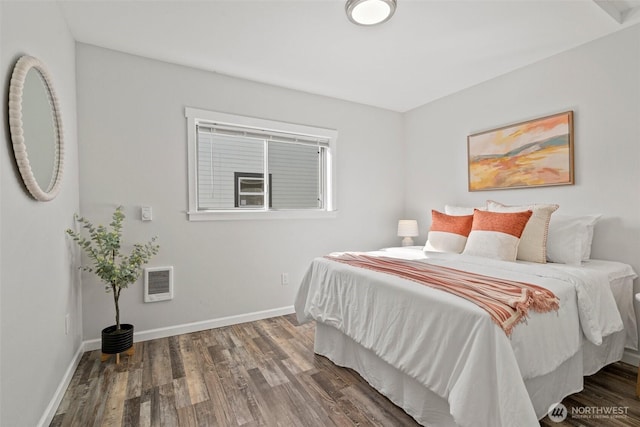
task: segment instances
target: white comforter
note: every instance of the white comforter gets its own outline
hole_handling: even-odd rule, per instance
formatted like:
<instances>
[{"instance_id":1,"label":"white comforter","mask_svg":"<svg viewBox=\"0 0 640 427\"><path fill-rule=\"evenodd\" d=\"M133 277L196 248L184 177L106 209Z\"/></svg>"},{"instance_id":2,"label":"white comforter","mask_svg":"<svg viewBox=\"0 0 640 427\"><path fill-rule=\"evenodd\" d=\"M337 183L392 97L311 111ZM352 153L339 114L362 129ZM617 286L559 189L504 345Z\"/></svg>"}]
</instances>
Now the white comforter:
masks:
<instances>
[{"instance_id":1,"label":"white comforter","mask_svg":"<svg viewBox=\"0 0 640 427\"><path fill-rule=\"evenodd\" d=\"M560 310L546 314L530 313L527 323L517 325L510 338L495 324L484 310L462 298L397 277L355 267L321 258L314 260L303 280L296 299L295 307L298 319L302 322L314 319L336 328L399 370L412 377L448 401L453 418L460 426L538 426L537 419L522 378L533 378L550 372L579 351L583 336L598 346L603 337L624 328L605 274L596 272L586 273L578 268L558 270L551 266L504 262L468 256L430 253L419 251L368 252L368 254L414 259L482 274L541 285L553 291L560 300Z\"/></svg>"}]
</instances>

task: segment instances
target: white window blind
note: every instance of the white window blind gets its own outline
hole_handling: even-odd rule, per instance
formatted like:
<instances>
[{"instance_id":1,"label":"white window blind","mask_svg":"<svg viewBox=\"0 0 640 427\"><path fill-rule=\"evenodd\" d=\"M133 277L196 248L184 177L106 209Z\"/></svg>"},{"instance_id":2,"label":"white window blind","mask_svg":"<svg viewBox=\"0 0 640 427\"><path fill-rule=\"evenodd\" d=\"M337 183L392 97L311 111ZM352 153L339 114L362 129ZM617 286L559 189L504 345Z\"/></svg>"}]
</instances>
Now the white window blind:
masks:
<instances>
[{"instance_id":1,"label":"white window blind","mask_svg":"<svg viewBox=\"0 0 640 427\"><path fill-rule=\"evenodd\" d=\"M297 125L282 123L283 129L277 129L278 122L269 122L273 127L264 128L197 118L186 113L192 122L195 150L195 187L189 194L195 193L195 203L190 199L190 212L214 212L327 211L333 211L332 188L332 150L335 143L335 131L322 130L328 135L316 135L305 132L295 132ZM239 122L249 119L241 116L236 116ZM299 125L302 130L315 129ZM266 122L259 119L252 119L261 122Z\"/></svg>"}]
</instances>

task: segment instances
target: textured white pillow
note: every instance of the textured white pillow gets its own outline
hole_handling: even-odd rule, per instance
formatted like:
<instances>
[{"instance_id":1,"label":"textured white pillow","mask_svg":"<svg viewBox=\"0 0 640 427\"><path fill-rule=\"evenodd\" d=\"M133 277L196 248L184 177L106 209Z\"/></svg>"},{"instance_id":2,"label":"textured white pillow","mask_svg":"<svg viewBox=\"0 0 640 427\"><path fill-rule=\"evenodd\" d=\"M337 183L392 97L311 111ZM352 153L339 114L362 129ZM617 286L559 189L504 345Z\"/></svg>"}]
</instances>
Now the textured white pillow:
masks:
<instances>
[{"instance_id":1,"label":"textured white pillow","mask_svg":"<svg viewBox=\"0 0 640 427\"><path fill-rule=\"evenodd\" d=\"M445 212L447 215L460 216L473 215L475 209L482 210L480 211L484 211L487 209L484 207L465 207L450 205L445 205Z\"/></svg>"},{"instance_id":2,"label":"textured white pillow","mask_svg":"<svg viewBox=\"0 0 640 427\"><path fill-rule=\"evenodd\" d=\"M578 216L560 215L555 214L551 219L549 226L549 230L547 244L547 260L553 262L567 264L580 265L582 261L590 257L594 226L601 216L597 215Z\"/></svg>"},{"instance_id":3,"label":"textured white pillow","mask_svg":"<svg viewBox=\"0 0 640 427\"><path fill-rule=\"evenodd\" d=\"M586 238L583 242L582 261L586 261L590 259L591 253L592 242L593 238L595 223L600 219L600 215L596 215L592 222L586 220L587 234Z\"/></svg>"},{"instance_id":4,"label":"textured white pillow","mask_svg":"<svg viewBox=\"0 0 640 427\"><path fill-rule=\"evenodd\" d=\"M487 210L494 212L518 212L530 210L533 214L527 223L520 239L517 255L517 259L527 261L541 263L546 263L547 257L547 240L549 224L552 214L560 207L556 204L535 204L515 206L507 206L491 200L487 200Z\"/></svg>"}]
</instances>

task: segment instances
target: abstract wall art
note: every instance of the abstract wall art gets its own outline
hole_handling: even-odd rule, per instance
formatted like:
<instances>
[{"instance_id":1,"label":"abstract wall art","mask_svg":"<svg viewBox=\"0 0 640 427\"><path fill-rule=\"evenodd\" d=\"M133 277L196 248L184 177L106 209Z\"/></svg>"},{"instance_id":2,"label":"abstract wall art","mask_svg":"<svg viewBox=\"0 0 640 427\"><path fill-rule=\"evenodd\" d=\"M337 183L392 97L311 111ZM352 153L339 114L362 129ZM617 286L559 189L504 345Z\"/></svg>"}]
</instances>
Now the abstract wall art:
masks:
<instances>
[{"instance_id":1,"label":"abstract wall art","mask_svg":"<svg viewBox=\"0 0 640 427\"><path fill-rule=\"evenodd\" d=\"M561 185L570 185L574 183L573 152L573 110L514 124L468 136L468 177L469 191L474 191Z\"/></svg>"}]
</instances>

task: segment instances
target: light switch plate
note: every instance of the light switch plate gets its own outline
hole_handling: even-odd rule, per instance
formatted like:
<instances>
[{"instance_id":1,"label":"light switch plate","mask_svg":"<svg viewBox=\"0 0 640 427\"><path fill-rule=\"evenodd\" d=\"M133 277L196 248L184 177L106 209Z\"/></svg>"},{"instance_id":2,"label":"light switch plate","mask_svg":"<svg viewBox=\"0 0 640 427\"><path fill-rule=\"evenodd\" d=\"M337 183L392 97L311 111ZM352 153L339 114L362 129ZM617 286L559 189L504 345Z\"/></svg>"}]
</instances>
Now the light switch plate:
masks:
<instances>
[{"instance_id":1,"label":"light switch plate","mask_svg":"<svg viewBox=\"0 0 640 427\"><path fill-rule=\"evenodd\" d=\"M142 206L141 209L141 220L144 221L151 221L152 219L152 208L149 206Z\"/></svg>"}]
</instances>

